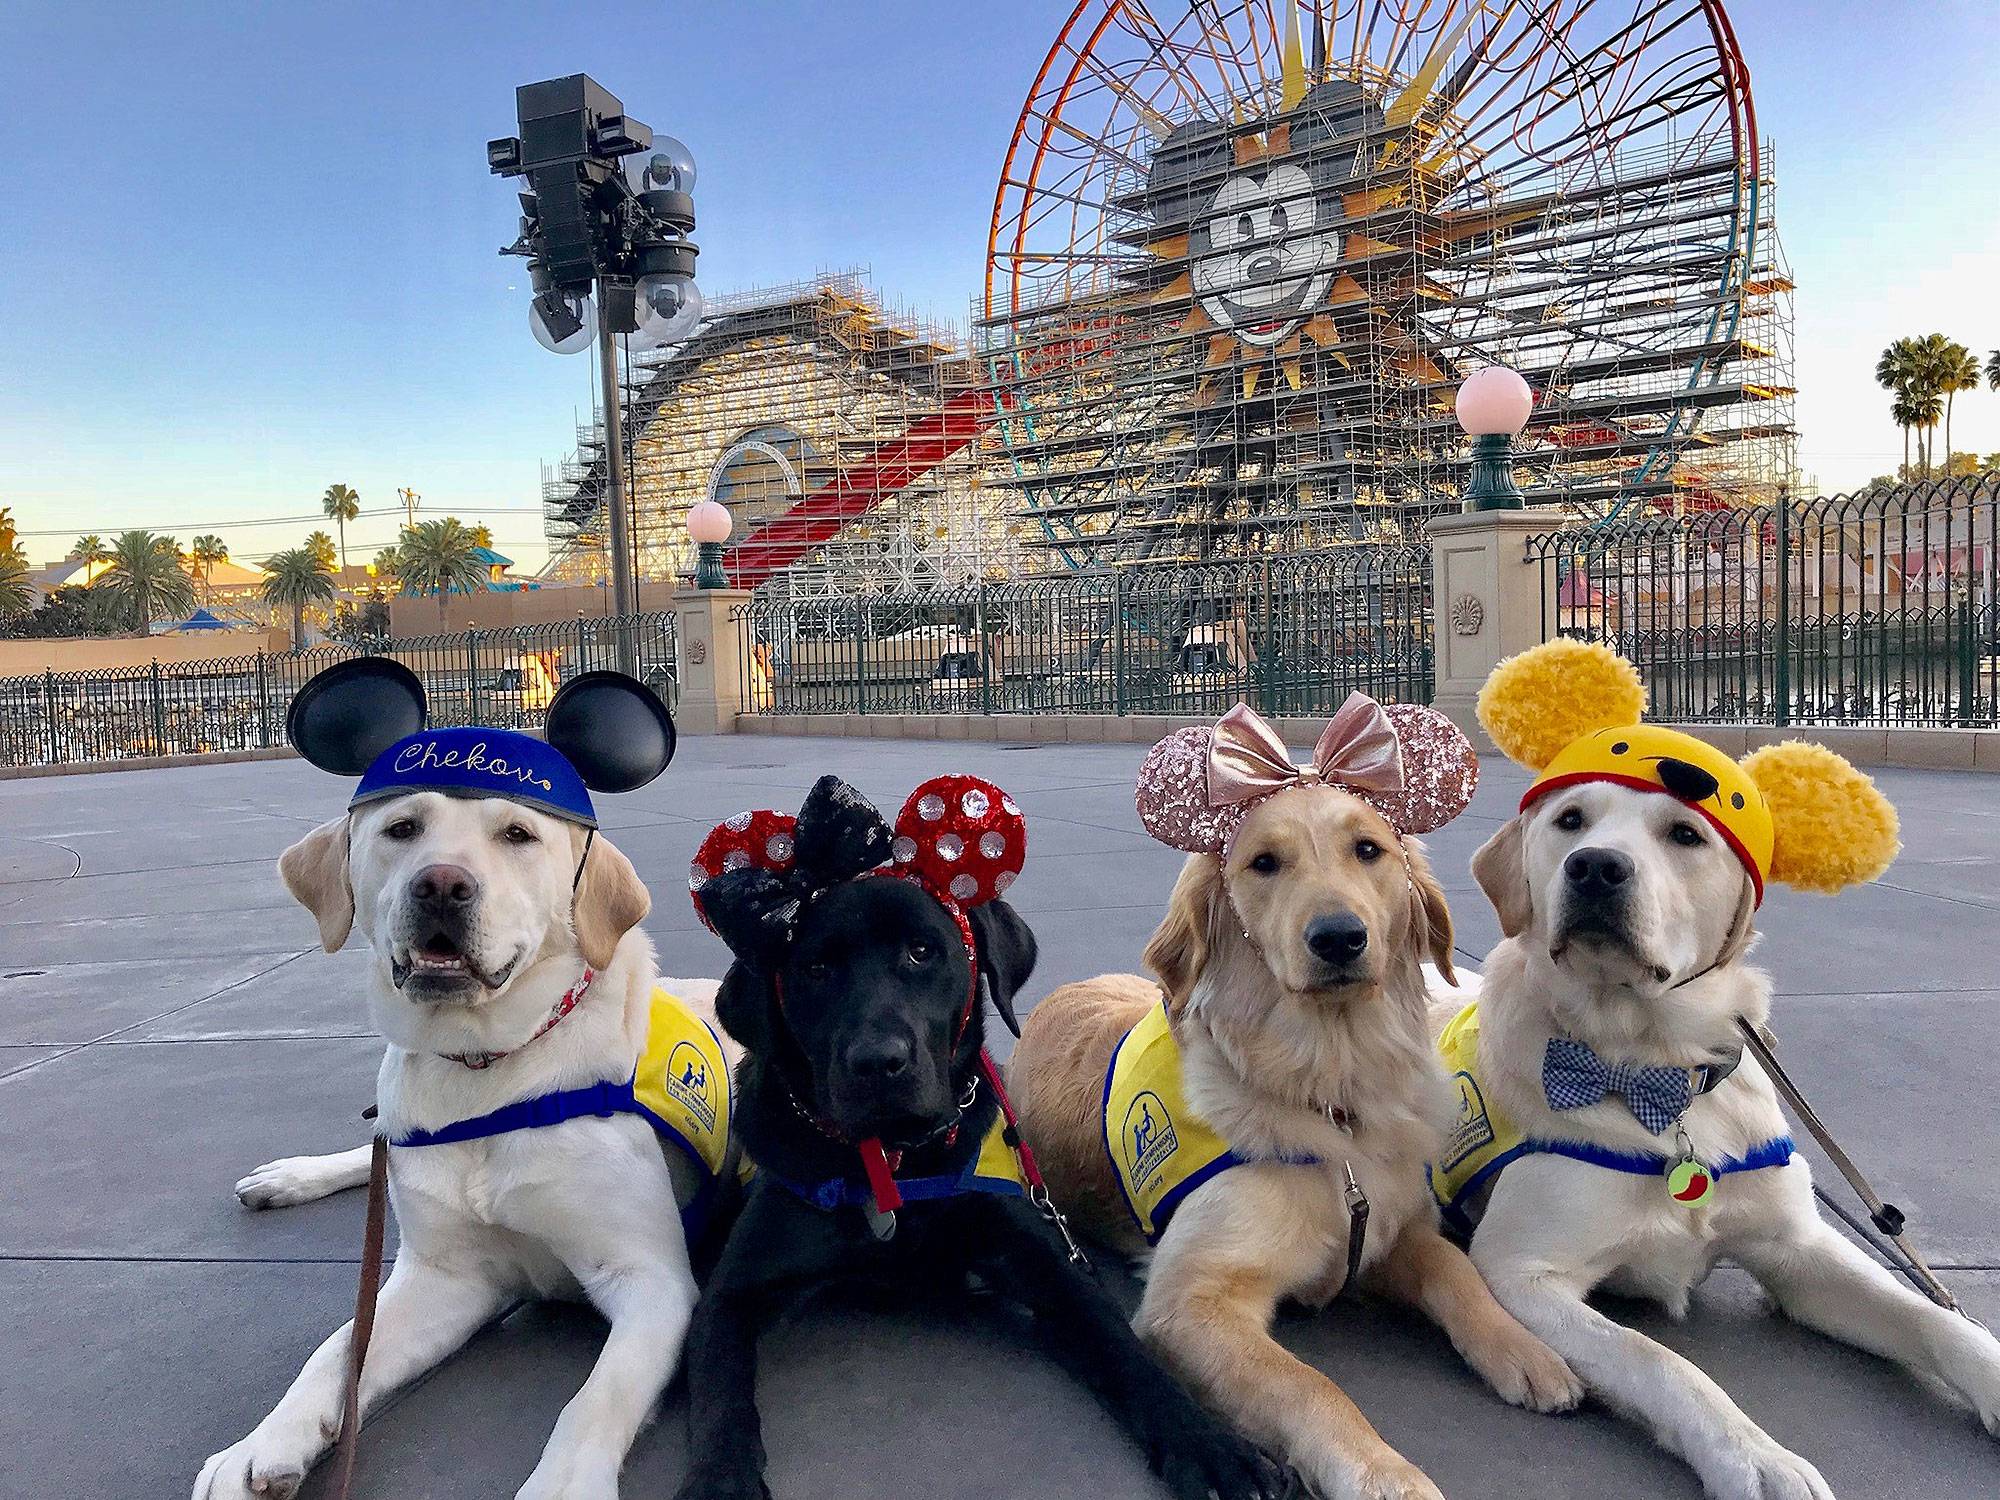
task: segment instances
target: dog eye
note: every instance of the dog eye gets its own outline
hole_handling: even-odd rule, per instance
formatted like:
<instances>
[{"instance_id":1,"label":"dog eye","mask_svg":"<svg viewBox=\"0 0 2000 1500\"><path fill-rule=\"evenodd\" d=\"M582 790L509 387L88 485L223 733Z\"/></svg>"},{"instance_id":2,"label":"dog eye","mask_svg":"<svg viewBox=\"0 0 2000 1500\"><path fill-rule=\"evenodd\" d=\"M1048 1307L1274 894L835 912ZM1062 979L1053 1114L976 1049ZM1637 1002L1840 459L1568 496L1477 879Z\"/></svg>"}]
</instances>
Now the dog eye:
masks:
<instances>
[{"instance_id":1,"label":"dog eye","mask_svg":"<svg viewBox=\"0 0 2000 1500\"><path fill-rule=\"evenodd\" d=\"M1371 839L1364 839L1354 846L1354 857L1364 864L1372 864L1382 857L1382 846Z\"/></svg>"},{"instance_id":2,"label":"dog eye","mask_svg":"<svg viewBox=\"0 0 2000 1500\"><path fill-rule=\"evenodd\" d=\"M906 956L913 965L921 965L927 963L935 951L930 944L920 941L912 941L906 947Z\"/></svg>"},{"instance_id":3,"label":"dog eye","mask_svg":"<svg viewBox=\"0 0 2000 1500\"><path fill-rule=\"evenodd\" d=\"M508 843L518 845L532 844L538 842L536 835L524 825L517 823L509 825L502 833L502 838Z\"/></svg>"},{"instance_id":4,"label":"dog eye","mask_svg":"<svg viewBox=\"0 0 2000 1500\"><path fill-rule=\"evenodd\" d=\"M411 818L406 817L396 819L385 827L383 832L386 837L397 840L407 840L413 838L421 831L419 823Z\"/></svg>"},{"instance_id":5,"label":"dog eye","mask_svg":"<svg viewBox=\"0 0 2000 1500\"><path fill-rule=\"evenodd\" d=\"M1250 870L1261 875L1269 875L1274 873L1280 868L1280 862L1274 854L1263 851L1252 858L1247 866Z\"/></svg>"},{"instance_id":6,"label":"dog eye","mask_svg":"<svg viewBox=\"0 0 2000 1500\"><path fill-rule=\"evenodd\" d=\"M1563 831L1577 831L1583 826L1584 820L1581 810L1573 807L1564 810L1555 820L1555 827Z\"/></svg>"},{"instance_id":7,"label":"dog eye","mask_svg":"<svg viewBox=\"0 0 2000 1500\"><path fill-rule=\"evenodd\" d=\"M1703 836L1690 822L1675 822L1669 834L1675 843L1687 847L1697 847L1706 842Z\"/></svg>"}]
</instances>

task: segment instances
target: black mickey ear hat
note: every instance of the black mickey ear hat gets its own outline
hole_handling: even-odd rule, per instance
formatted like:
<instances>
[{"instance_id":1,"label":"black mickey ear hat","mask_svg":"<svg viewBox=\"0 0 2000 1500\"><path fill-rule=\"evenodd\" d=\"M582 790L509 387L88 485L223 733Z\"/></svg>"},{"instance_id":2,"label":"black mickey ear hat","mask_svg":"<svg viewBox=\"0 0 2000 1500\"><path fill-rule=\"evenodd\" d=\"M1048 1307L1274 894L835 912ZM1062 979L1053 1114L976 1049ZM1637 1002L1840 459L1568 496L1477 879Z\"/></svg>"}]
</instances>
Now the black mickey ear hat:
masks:
<instances>
[{"instance_id":1,"label":"black mickey ear hat","mask_svg":"<svg viewBox=\"0 0 2000 1500\"><path fill-rule=\"evenodd\" d=\"M671 716L658 696L632 677L615 671L592 671L573 678L559 689L547 709L545 740L575 767L587 787L596 792L626 792L649 783L667 767L676 751L677 737Z\"/></svg>"},{"instance_id":2,"label":"black mickey ear hat","mask_svg":"<svg viewBox=\"0 0 2000 1500\"><path fill-rule=\"evenodd\" d=\"M340 662L315 675L297 692L286 714L286 737L307 761L324 771L343 776L360 776L384 749L425 728L427 713L425 690L416 675L400 662L385 657L358 657Z\"/></svg>"}]
</instances>

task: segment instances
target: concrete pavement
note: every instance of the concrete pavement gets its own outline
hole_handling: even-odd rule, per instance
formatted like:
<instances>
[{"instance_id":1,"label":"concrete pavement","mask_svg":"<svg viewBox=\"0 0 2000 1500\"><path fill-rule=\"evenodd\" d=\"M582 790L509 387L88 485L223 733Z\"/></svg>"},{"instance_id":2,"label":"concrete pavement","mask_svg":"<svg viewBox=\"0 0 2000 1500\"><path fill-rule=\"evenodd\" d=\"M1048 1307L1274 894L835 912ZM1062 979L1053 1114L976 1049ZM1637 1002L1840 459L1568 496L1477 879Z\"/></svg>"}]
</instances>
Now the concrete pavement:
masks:
<instances>
[{"instance_id":1,"label":"concrete pavement","mask_svg":"<svg viewBox=\"0 0 2000 1500\"><path fill-rule=\"evenodd\" d=\"M295 760L0 783L0 1294L10 1313L0 1326L0 1495L182 1496L203 1456L247 1432L352 1303L360 1196L259 1215L239 1208L229 1185L260 1160L360 1142L376 1057L353 990L360 954L322 955L271 866L281 848L343 805L343 784ZM1992 1110L1991 1039L1999 1025L2000 783L1982 775L1886 770L1879 778L1903 811L1907 851L1884 882L1831 902L1774 889L1760 958L1778 977L1776 1021L1789 1065L1976 1312L2000 1319L2000 1123ZM774 1494L791 1498L1090 1494L1110 1500L1160 1493L1087 1396L1023 1347L995 1310L955 1321L851 1304L822 1308L766 1340L761 1390ZM606 828L655 888L651 929L669 974L719 974L726 953L696 921L683 893L688 858L712 822L745 806L795 807L816 775L837 770L891 809L926 774L959 767L993 777L1030 816L1030 861L1013 895L1043 944L1031 998L1068 979L1135 965L1179 862L1140 833L1129 794L1143 747L742 738L688 739L668 776L635 795L603 799ZM1629 1304L1615 1309L1711 1372L1772 1435L1816 1461L1840 1496L1970 1500L2000 1492L2000 1447L1896 1370L1770 1317L1741 1272L1722 1270L1679 1326ZM1286 1346L1336 1376L1386 1435L1454 1497L1698 1496L1690 1472L1602 1410L1554 1420L1508 1409L1464 1370L1441 1335L1394 1310L1359 1304L1281 1325ZM399 1499L511 1496L595 1355L603 1325L578 1309L531 1307L502 1320L368 1425L361 1493ZM1491 913L1466 874L1470 851L1508 815L1524 778L1491 761L1475 808L1431 842L1471 960L1498 937ZM684 1466L679 1391L634 1451L624 1494L670 1494Z\"/></svg>"}]
</instances>

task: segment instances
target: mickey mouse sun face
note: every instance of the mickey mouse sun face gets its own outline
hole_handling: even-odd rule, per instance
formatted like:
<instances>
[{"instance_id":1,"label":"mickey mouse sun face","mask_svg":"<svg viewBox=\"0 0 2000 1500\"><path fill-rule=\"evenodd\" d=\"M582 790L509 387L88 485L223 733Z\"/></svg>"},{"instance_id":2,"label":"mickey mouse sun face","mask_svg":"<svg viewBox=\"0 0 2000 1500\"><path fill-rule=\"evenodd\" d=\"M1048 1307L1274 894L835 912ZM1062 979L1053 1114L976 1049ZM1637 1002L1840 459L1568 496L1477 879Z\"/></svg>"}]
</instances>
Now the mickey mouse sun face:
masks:
<instances>
[{"instance_id":1,"label":"mickey mouse sun face","mask_svg":"<svg viewBox=\"0 0 2000 1500\"><path fill-rule=\"evenodd\" d=\"M1310 309L1324 300L1341 253L1339 232L1321 229L1318 202L1311 179L1302 165L1285 163L1234 174L1222 183L1204 221L1190 231L1191 282L1201 306L1219 327L1233 331L1243 342L1262 347L1284 341Z\"/></svg>"}]
</instances>

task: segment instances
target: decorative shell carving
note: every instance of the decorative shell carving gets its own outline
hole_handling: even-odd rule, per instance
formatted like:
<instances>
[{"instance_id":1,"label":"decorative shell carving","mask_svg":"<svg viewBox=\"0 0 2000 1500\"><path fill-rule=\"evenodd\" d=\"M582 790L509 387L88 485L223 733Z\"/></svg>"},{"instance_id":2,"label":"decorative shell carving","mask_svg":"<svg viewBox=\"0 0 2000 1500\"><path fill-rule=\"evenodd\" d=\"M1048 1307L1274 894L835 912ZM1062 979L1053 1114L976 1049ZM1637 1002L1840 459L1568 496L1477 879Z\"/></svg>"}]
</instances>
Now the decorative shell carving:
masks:
<instances>
[{"instance_id":1,"label":"decorative shell carving","mask_svg":"<svg viewBox=\"0 0 2000 1500\"><path fill-rule=\"evenodd\" d=\"M706 641L699 637L693 637L688 642L688 657L692 665L700 665L705 662L706 654Z\"/></svg>"},{"instance_id":2,"label":"decorative shell carving","mask_svg":"<svg viewBox=\"0 0 2000 1500\"><path fill-rule=\"evenodd\" d=\"M1476 636L1484 625L1484 606L1479 598L1471 594L1462 594L1452 603L1450 611L1450 622L1455 633L1462 636Z\"/></svg>"}]
</instances>

